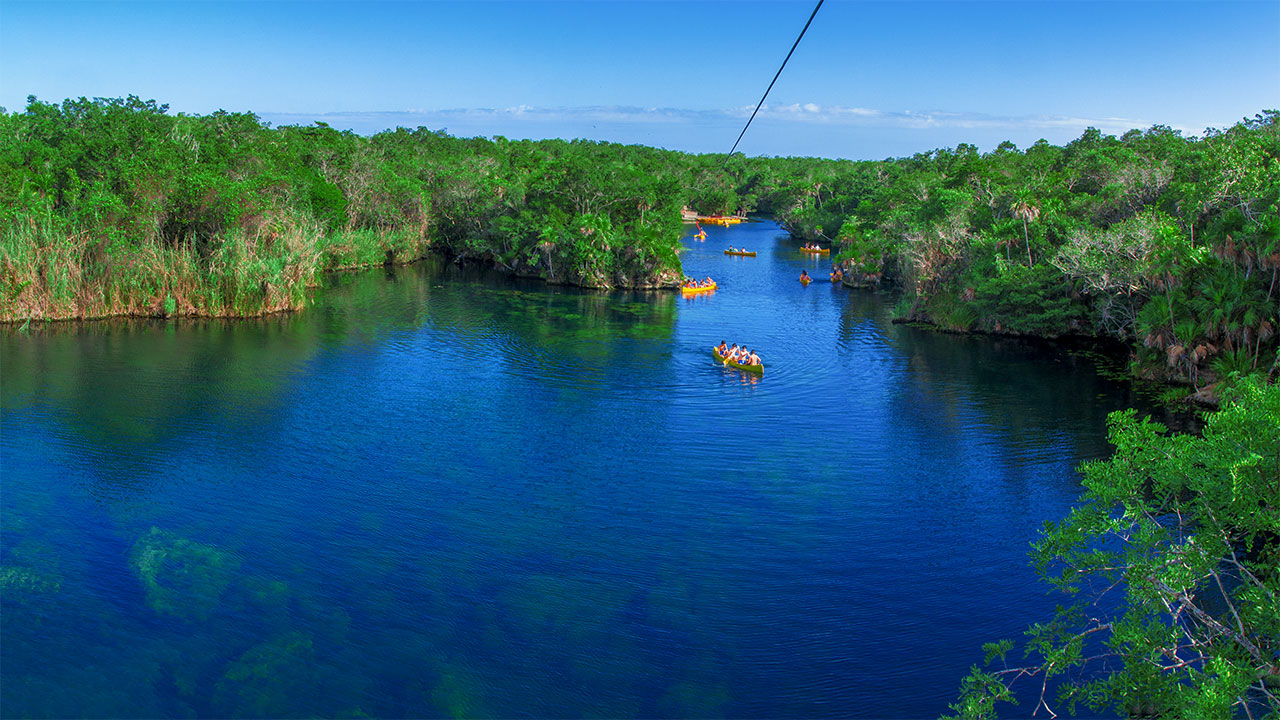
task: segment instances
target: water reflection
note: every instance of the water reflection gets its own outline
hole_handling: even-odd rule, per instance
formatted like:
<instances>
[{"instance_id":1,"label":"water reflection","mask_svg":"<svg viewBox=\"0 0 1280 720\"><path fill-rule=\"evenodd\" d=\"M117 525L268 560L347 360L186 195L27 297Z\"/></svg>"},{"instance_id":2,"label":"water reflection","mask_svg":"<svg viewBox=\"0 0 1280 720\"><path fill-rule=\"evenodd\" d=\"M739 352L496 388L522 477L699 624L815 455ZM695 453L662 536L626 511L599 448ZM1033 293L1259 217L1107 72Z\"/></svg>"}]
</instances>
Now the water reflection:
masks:
<instances>
[{"instance_id":1,"label":"water reflection","mask_svg":"<svg viewBox=\"0 0 1280 720\"><path fill-rule=\"evenodd\" d=\"M0 335L0 456L5 479L0 501L0 660L7 716L733 716L938 715L984 641L1014 633L1050 606L1026 568L1026 543L1043 520L1063 514L1076 496L1075 462L1104 453L1103 414L1131 401L1127 388L1098 375L1091 357L1008 341L948 336L890 324L881 295L795 283L799 268L813 262L779 241L776 225L756 223L723 230L685 255L686 267L722 282L718 292L685 300L675 293L591 293L519 281L441 263L331 277L304 314L238 322L123 321L54 326ZM769 369L764 378L715 364L709 346L727 336L757 346ZM727 243L761 249L751 264L721 254Z\"/></svg>"}]
</instances>

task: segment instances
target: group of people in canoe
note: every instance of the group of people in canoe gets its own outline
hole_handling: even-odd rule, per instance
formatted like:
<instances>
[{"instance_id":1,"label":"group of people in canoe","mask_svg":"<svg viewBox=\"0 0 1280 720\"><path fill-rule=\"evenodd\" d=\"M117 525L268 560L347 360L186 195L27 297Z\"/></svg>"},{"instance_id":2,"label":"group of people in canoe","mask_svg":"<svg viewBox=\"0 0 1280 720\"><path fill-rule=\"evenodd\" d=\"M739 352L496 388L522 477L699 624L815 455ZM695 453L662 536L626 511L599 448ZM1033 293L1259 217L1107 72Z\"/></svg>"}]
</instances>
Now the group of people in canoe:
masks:
<instances>
[{"instance_id":1,"label":"group of people in canoe","mask_svg":"<svg viewBox=\"0 0 1280 720\"><path fill-rule=\"evenodd\" d=\"M683 284L683 287L687 289L692 289L710 287L715 285L714 281L708 276L704 280L700 281L690 277L685 277Z\"/></svg>"},{"instance_id":2,"label":"group of people in canoe","mask_svg":"<svg viewBox=\"0 0 1280 720\"><path fill-rule=\"evenodd\" d=\"M756 353L746 348L745 346L741 347L736 343L731 346L727 346L724 340L716 347L722 358L732 361L740 365L749 366L761 365L762 361Z\"/></svg>"},{"instance_id":3,"label":"group of people in canoe","mask_svg":"<svg viewBox=\"0 0 1280 720\"><path fill-rule=\"evenodd\" d=\"M805 243L802 247L803 250L810 251L821 251L826 249L823 248L816 243Z\"/></svg>"}]
</instances>

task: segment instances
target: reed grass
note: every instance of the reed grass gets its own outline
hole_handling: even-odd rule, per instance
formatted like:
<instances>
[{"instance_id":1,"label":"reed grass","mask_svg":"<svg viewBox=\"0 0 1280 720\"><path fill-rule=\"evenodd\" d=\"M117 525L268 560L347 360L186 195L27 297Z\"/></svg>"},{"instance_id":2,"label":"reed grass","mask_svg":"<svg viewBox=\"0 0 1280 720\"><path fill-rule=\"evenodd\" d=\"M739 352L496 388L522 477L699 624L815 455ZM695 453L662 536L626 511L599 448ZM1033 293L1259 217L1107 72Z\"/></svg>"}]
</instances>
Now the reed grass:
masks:
<instances>
[{"instance_id":1,"label":"reed grass","mask_svg":"<svg viewBox=\"0 0 1280 720\"><path fill-rule=\"evenodd\" d=\"M403 229L382 231L365 229L335 232L322 239L319 245L322 256L322 264L325 270L342 270L389 263L405 263L425 257L430 245L428 238L418 229Z\"/></svg>"},{"instance_id":2,"label":"reed grass","mask_svg":"<svg viewBox=\"0 0 1280 720\"><path fill-rule=\"evenodd\" d=\"M955 332L967 332L973 329L979 320L979 314L972 304L961 299L954 294L942 293L931 298L927 306L927 313L930 320L940 329Z\"/></svg>"},{"instance_id":3,"label":"reed grass","mask_svg":"<svg viewBox=\"0 0 1280 720\"><path fill-rule=\"evenodd\" d=\"M251 232L240 229L223 232L200 252L189 242L168 242L154 237L135 242L112 240L71 227L49 214L11 217L0 226L0 323L132 316L241 317L299 310L305 306L307 288L317 284L322 271L412 261L425 255L430 244L421 232L360 230L326 235L318 223L301 217L280 217L263 223Z\"/></svg>"}]
</instances>

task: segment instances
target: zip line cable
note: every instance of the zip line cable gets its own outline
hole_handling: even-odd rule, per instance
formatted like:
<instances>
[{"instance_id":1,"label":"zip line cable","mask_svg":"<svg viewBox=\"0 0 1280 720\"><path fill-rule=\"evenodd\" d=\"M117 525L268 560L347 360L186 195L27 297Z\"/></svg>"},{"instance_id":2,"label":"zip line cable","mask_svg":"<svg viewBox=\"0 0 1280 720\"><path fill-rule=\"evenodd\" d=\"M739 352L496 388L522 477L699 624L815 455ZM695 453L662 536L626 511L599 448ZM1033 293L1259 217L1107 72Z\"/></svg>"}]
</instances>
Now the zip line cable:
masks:
<instances>
[{"instance_id":1,"label":"zip line cable","mask_svg":"<svg viewBox=\"0 0 1280 720\"><path fill-rule=\"evenodd\" d=\"M766 90L733 146L729 154L731 157L747 129L756 115L776 81L816 15L825 0L818 0L817 4L776 74Z\"/></svg>"}]
</instances>

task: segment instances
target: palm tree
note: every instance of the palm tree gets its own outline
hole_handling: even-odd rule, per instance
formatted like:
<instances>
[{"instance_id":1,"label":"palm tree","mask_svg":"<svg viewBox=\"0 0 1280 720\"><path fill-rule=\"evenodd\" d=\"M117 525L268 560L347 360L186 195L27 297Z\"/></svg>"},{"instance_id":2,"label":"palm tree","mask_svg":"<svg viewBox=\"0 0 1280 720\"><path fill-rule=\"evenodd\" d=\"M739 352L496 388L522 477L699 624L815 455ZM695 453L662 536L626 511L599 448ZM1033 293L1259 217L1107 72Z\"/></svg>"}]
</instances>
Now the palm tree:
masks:
<instances>
[{"instance_id":1,"label":"palm tree","mask_svg":"<svg viewBox=\"0 0 1280 720\"><path fill-rule=\"evenodd\" d=\"M1031 204L1030 193L1024 190L1019 192L1012 206L1012 212L1015 217L1022 219L1024 227L1024 242L1026 246L1028 261L1028 267L1032 267L1032 259L1029 242L1028 221L1035 221L1041 212L1038 206Z\"/></svg>"},{"instance_id":2,"label":"palm tree","mask_svg":"<svg viewBox=\"0 0 1280 720\"><path fill-rule=\"evenodd\" d=\"M1242 347L1247 353L1251 342L1253 346L1253 360L1252 367L1256 370L1262 342L1270 340L1274 336L1277 311L1274 303L1271 302L1269 296L1264 296L1260 287L1249 290L1242 300L1243 308L1241 313L1242 339Z\"/></svg>"},{"instance_id":3,"label":"palm tree","mask_svg":"<svg viewBox=\"0 0 1280 720\"><path fill-rule=\"evenodd\" d=\"M1219 268L1198 285L1199 294L1195 304L1200 316L1206 335L1213 340L1224 339L1228 351L1236 348L1238 336L1243 330L1242 316L1245 308L1245 290L1243 278L1227 265Z\"/></svg>"}]
</instances>

